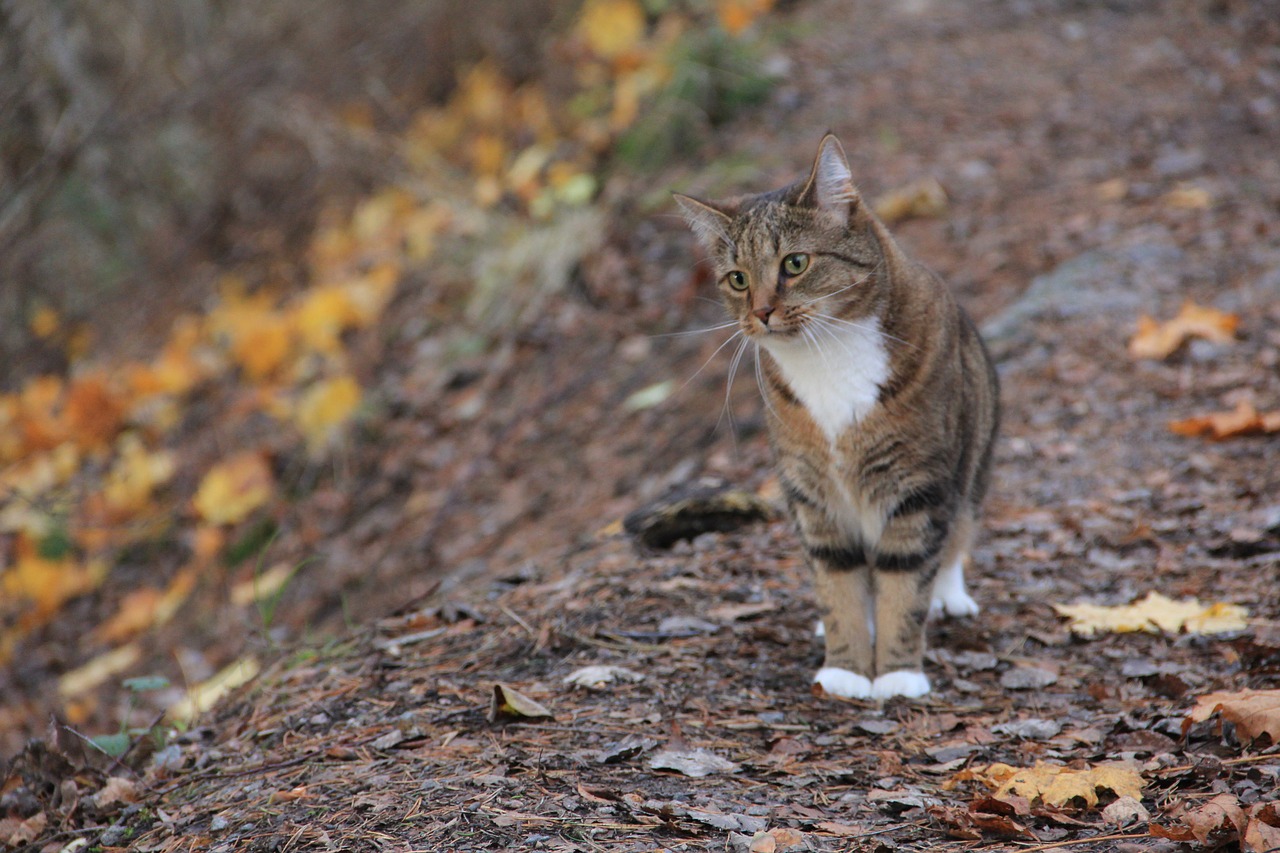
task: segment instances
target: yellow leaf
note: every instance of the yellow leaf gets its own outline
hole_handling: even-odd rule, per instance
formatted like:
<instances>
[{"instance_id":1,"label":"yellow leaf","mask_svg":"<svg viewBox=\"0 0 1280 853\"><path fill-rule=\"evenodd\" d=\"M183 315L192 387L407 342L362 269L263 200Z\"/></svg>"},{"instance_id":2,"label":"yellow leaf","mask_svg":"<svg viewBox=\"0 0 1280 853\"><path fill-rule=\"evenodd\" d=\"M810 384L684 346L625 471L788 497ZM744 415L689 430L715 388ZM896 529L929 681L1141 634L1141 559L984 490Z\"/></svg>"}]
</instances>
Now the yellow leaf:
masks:
<instances>
[{"instance_id":1,"label":"yellow leaf","mask_svg":"<svg viewBox=\"0 0 1280 853\"><path fill-rule=\"evenodd\" d=\"M352 314L352 324L358 327L366 327L375 322L391 299L400 280L401 270L399 264L389 261L385 261L374 266L366 273L348 283L345 287L350 303Z\"/></svg>"},{"instance_id":2,"label":"yellow leaf","mask_svg":"<svg viewBox=\"0 0 1280 853\"><path fill-rule=\"evenodd\" d=\"M1162 200L1168 206L1179 209L1201 210L1210 208L1213 203L1212 195L1205 189L1192 183L1182 183L1164 195Z\"/></svg>"},{"instance_id":3,"label":"yellow leaf","mask_svg":"<svg viewBox=\"0 0 1280 853\"><path fill-rule=\"evenodd\" d=\"M913 218L927 218L940 216L947 210L948 198L942 186L933 177L926 177L886 193L876 199L873 205L876 214L885 222L891 224Z\"/></svg>"},{"instance_id":4,"label":"yellow leaf","mask_svg":"<svg viewBox=\"0 0 1280 853\"><path fill-rule=\"evenodd\" d=\"M92 560L82 563L73 556L51 558L40 556L38 544L30 536L23 534L18 537L18 559L0 577L0 587L6 595L29 600L35 609L24 617L23 622L28 626L42 624L67 601L97 588L106 577L108 565L100 560Z\"/></svg>"},{"instance_id":5,"label":"yellow leaf","mask_svg":"<svg viewBox=\"0 0 1280 853\"><path fill-rule=\"evenodd\" d=\"M615 59L637 47L644 35L646 23L643 8L634 0L586 0L578 24L578 30L588 46L597 56L606 59Z\"/></svg>"},{"instance_id":6,"label":"yellow leaf","mask_svg":"<svg viewBox=\"0 0 1280 853\"><path fill-rule=\"evenodd\" d=\"M1098 789L1111 791L1118 797L1129 796L1141 801L1143 782L1141 775L1132 767L1123 763L1111 763L1094 766L1083 770L1041 763L1032 768L1020 768L1001 763L996 763L983 767L976 767L963 771L946 784L949 789L958 781L977 780L992 788L997 799L1020 797L1033 801L1038 799L1047 805L1061 807L1078 798L1089 808L1098 804Z\"/></svg>"},{"instance_id":7,"label":"yellow leaf","mask_svg":"<svg viewBox=\"0 0 1280 853\"><path fill-rule=\"evenodd\" d=\"M1061 615L1072 619L1069 627L1072 632L1082 636L1090 636L1099 632L1157 632L1211 634L1242 630L1247 627L1248 610L1241 606L1221 602L1204 605L1196 600L1177 602L1153 591L1142 599L1129 605L1109 606L1086 604L1065 605L1053 604L1054 609Z\"/></svg>"},{"instance_id":8,"label":"yellow leaf","mask_svg":"<svg viewBox=\"0 0 1280 853\"><path fill-rule=\"evenodd\" d=\"M61 326L61 318L58 312L49 306L41 306L34 311L29 322L30 331L37 337L43 339L48 338L55 334Z\"/></svg>"},{"instance_id":9,"label":"yellow leaf","mask_svg":"<svg viewBox=\"0 0 1280 853\"><path fill-rule=\"evenodd\" d=\"M119 442L116 460L106 477L103 487L103 497L109 516L112 520L123 520L140 514L150 505L153 491L171 478L175 468L172 454L165 451L149 452L135 433L127 433Z\"/></svg>"},{"instance_id":10,"label":"yellow leaf","mask_svg":"<svg viewBox=\"0 0 1280 853\"><path fill-rule=\"evenodd\" d=\"M185 699L177 703L168 710L167 715L170 720L182 722L189 722L199 714L214 706L223 696L254 678L260 670L260 665L254 656L246 656L225 667L211 678L192 688Z\"/></svg>"},{"instance_id":11,"label":"yellow leaf","mask_svg":"<svg viewBox=\"0 0 1280 853\"><path fill-rule=\"evenodd\" d=\"M1233 344L1240 320L1237 315L1199 305L1188 299L1183 304L1177 316L1168 322L1161 323L1148 316L1141 316L1138 321L1138 330L1129 343L1129 352L1132 358L1163 359L1175 352L1188 338L1197 337L1221 344Z\"/></svg>"},{"instance_id":12,"label":"yellow leaf","mask_svg":"<svg viewBox=\"0 0 1280 853\"><path fill-rule=\"evenodd\" d=\"M474 124L487 127L501 127L504 123L511 86L499 70L491 62L481 62L469 69L460 82L456 93L451 102L451 107Z\"/></svg>"},{"instance_id":13,"label":"yellow leaf","mask_svg":"<svg viewBox=\"0 0 1280 853\"><path fill-rule=\"evenodd\" d=\"M350 294L340 285L328 285L311 289L303 297L297 309L296 324L298 332L304 344L314 351L326 354L334 354L342 350L340 336L344 330L354 323L358 316Z\"/></svg>"},{"instance_id":14,"label":"yellow leaf","mask_svg":"<svg viewBox=\"0 0 1280 853\"><path fill-rule=\"evenodd\" d=\"M215 525L236 523L269 501L274 493L274 480L266 458L257 451L244 451L213 467L204 477L193 500L193 505L203 520Z\"/></svg>"},{"instance_id":15,"label":"yellow leaf","mask_svg":"<svg viewBox=\"0 0 1280 853\"><path fill-rule=\"evenodd\" d=\"M255 573L254 577L238 583L233 586L230 593L230 601L236 606L246 606L257 601L268 600L287 584L298 568L298 564L281 562L264 572Z\"/></svg>"},{"instance_id":16,"label":"yellow leaf","mask_svg":"<svg viewBox=\"0 0 1280 853\"><path fill-rule=\"evenodd\" d=\"M322 450L336 438L344 424L355 411L361 400L361 388L351 376L341 376L318 382L309 388L298 405L295 414L295 422L307 439L309 446L313 452Z\"/></svg>"},{"instance_id":17,"label":"yellow leaf","mask_svg":"<svg viewBox=\"0 0 1280 853\"><path fill-rule=\"evenodd\" d=\"M83 665L61 676L58 682L58 693L64 700L73 698L91 690L132 667L141 657L141 650L137 643L130 643L97 656Z\"/></svg>"}]
</instances>

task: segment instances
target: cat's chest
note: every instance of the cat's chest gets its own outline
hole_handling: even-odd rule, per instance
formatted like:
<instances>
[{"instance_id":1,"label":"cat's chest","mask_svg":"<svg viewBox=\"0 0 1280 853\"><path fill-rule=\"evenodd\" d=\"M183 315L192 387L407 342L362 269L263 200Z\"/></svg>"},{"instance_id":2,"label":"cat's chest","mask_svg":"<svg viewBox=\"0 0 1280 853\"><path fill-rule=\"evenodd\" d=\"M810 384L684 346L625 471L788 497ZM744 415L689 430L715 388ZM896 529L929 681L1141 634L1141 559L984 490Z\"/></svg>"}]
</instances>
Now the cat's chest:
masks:
<instances>
[{"instance_id":1,"label":"cat's chest","mask_svg":"<svg viewBox=\"0 0 1280 853\"><path fill-rule=\"evenodd\" d=\"M889 354L877 319L873 318L858 326L823 326L807 336L783 340L766 338L762 343L774 360L784 380L817 425L832 444L846 430L866 417L878 401L881 387L890 375Z\"/></svg>"}]
</instances>

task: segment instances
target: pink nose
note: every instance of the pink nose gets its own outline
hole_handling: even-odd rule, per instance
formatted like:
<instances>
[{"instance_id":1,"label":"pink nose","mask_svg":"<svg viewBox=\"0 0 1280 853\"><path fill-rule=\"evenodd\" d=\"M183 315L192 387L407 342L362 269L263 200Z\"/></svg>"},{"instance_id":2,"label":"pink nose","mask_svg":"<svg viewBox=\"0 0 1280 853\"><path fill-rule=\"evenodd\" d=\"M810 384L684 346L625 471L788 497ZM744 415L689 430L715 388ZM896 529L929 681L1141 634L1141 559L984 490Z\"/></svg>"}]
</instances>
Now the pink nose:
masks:
<instances>
[{"instance_id":1,"label":"pink nose","mask_svg":"<svg viewBox=\"0 0 1280 853\"><path fill-rule=\"evenodd\" d=\"M771 315L775 310L773 306L763 306L752 311L753 315L760 319L764 323L767 325Z\"/></svg>"}]
</instances>

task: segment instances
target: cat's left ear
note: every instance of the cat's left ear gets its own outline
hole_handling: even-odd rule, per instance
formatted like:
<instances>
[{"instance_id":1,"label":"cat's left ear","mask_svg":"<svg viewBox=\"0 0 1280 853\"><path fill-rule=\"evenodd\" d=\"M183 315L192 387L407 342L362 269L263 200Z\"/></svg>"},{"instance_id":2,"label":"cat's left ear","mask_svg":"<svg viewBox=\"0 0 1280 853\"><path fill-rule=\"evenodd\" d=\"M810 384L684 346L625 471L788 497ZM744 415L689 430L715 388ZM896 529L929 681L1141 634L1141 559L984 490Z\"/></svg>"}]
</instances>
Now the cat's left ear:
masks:
<instances>
[{"instance_id":1,"label":"cat's left ear","mask_svg":"<svg viewBox=\"0 0 1280 853\"><path fill-rule=\"evenodd\" d=\"M721 242L732 245L732 240L729 235L730 215L718 206L678 193L673 193L673 197L681 209L687 223L708 250L713 249Z\"/></svg>"},{"instance_id":2,"label":"cat's left ear","mask_svg":"<svg viewBox=\"0 0 1280 853\"><path fill-rule=\"evenodd\" d=\"M861 199L852 181L852 176L844 150L835 134L827 133L821 141L812 171L802 197L814 207L833 213L843 221L847 220L853 208Z\"/></svg>"}]
</instances>

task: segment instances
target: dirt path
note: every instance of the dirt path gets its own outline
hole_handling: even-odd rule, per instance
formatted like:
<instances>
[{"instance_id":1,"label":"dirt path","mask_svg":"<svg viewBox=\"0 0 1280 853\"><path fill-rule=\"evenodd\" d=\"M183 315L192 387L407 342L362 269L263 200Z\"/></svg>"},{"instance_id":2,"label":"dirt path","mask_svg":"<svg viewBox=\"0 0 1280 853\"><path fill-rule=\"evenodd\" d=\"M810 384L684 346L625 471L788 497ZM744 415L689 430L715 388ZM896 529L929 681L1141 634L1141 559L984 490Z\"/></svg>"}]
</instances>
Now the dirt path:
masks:
<instances>
[{"instance_id":1,"label":"dirt path","mask_svg":"<svg viewBox=\"0 0 1280 853\"><path fill-rule=\"evenodd\" d=\"M1280 7L1271 2L1217 10L1181 4L826 3L798 3L782 20L789 77L766 106L724 129L696 162L633 183L636 197L655 182L707 194L777 185L805 166L823 129L842 135L866 196L933 175L951 195L945 215L898 225L900 241L944 275L986 325L1004 382L1005 428L973 585L983 616L931 628L931 698L879 707L812 696L807 679L819 656L808 580L785 522L762 524L644 554L607 525L672 483L710 474L767 494L768 472L758 397L747 370L727 394L733 418L716 429L728 365L716 336L654 337L720 321L690 273L691 242L676 219L616 211L605 245L500 358L438 373L420 340L396 338L381 377L391 415L353 463L353 487L334 519L309 618L336 624L345 595L367 614L413 605L336 645L287 657L167 752L138 786L141 803L122 808L60 786L75 763L55 749L26 757L26 780L2 795L20 813L38 800L53 816L39 843L75 839L138 850L929 850L956 838L983 849L1076 840L1091 850L1174 849L1148 827L1182 827L1180 812L1222 793L1247 807L1276 795L1280 754L1205 724L1182 726L1195 697L1217 690L1275 687L1280 665L1280 452L1274 436L1212 443L1172 435L1166 422L1250 400L1266 410L1280 407ZM1139 770L1146 817L1108 817L1085 805L1002 807L961 770L993 764L1091 767L1118 758ZM1073 639L1051 603L1125 603L1149 591L1247 605L1251 628L1224 638L1136 634ZM1139 313L1170 317L1186 297L1242 316L1236 345L1195 344L1165 361L1132 361L1125 348ZM498 682L547 706L554 719L487 719ZM593 688L565 685L564 677L591 665L626 667L644 678ZM627 408L631 394L658 381L693 377L656 407Z\"/></svg>"}]
</instances>

